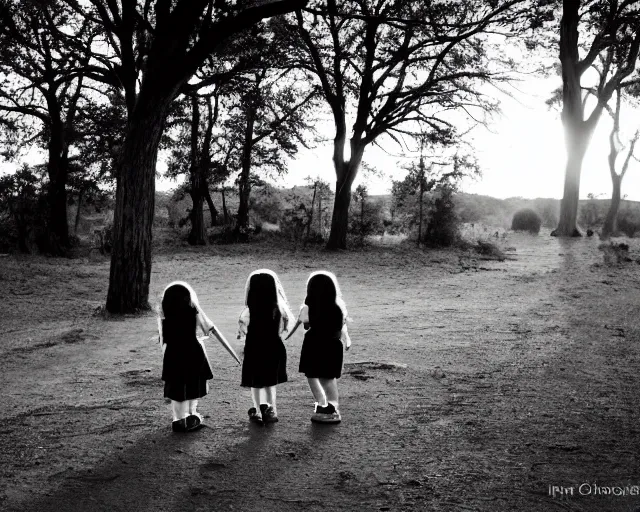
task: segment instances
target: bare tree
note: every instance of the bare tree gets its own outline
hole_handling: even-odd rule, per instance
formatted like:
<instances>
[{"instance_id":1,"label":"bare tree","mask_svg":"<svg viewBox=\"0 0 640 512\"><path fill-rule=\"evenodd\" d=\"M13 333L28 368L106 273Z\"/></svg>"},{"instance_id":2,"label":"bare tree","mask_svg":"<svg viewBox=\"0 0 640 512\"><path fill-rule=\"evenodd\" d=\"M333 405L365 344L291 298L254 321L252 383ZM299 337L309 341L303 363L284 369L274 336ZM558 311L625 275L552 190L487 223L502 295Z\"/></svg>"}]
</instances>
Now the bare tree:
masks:
<instances>
[{"instance_id":1,"label":"bare tree","mask_svg":"<svg viewBox=\"0 0 640 512\"><path fill-rule=\"evenodd\" d=\"M335 130L333 160L336 176L336 193L328 248L345 248L351 187L360 167L365 149L369 144L377 144L380 136L387 135L402 145L402 136L412 136L419 131L410 126L422 125L436 131L450 130L453 111L474 118L497 107L495 103L479 92L478 85L500 79L498 72L501 51L495 52L490 63L487 53L488 42L482 34L508 32L522 13L526 3L517 0L502 2L469 1L432 3L419 1L377 0L352 0L341 2L327 0L314 3L311 8L296 11L296 18L300 66L315 74L322 88L324 98L332 113ZM353 104L352 129L348 129L349 109Z\"/></svg>"},{"instance_id":2,"label":"bare tree","mask_svg":"<svg viewBox=\"0 0 640 512\"><path fill-rule=\"evenodd\" d=\"M564 189L558 226L551 234L557 236L580 236L576 223L578 210L580 178L583 159L595 128L605 107L618 87L624 87L639 79L631 77L637 66L640 47L640 2L632 0L603 0L584 2L577 0L563 0L560 27L560 58L562 69L562 120L564 125L567 154ZM590 113L586 115L587 100L581 82L584 72L603 54L603 64L594 94L597 102ZM579 38L585 33L591 38L590 45L585 49ZM584 48L584 54L582 58L579 51Z\"/></svg>"},{"instance_id":3,"label":"bare tree","mask_svg":"<svg viewBox=\"0 0 640 512\"><path fill-rule=\"evenodd\" d=\"M616 88L616 100L614 109L606 106L613 119L613 126L609 136L610 152L608 156L608 162L609 170L612 181L612 196L610 206L604 222L601 234L601 239L608 239L611 235L617 231L617 221L621 198L621 183L628 169L631 158L639 159L634 154L635 147L640 135L640 130L636 130L634 136L630 139L627 153L619 173L616 168L616 162L620 152L620 118L622 94L621 87Z\"/></svg>"}]
</instances>

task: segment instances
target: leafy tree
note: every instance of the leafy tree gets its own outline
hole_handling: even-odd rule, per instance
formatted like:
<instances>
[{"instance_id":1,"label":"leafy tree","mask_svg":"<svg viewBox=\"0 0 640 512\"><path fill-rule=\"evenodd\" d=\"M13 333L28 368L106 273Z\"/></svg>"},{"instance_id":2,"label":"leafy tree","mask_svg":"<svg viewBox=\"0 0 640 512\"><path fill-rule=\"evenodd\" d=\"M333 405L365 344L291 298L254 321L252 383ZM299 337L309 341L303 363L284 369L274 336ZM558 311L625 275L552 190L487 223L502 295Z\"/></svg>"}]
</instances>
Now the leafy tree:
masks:
<instances>
[{"instance_id":1,"label":"leafy tree","mask_svg":"<svg viewBox=\"0 0 640 512\"><path fill-rule=\"evenodd\" d=\"M445 239L450 238L452 226L449 225L455 220L453 208L453 196L457 189L457 185L462 178L479 174L477 162L470 156L463 154L456 154L451 157L451 162L438 158L432 157L429 166L425 162L425 155L422 154L418 164L413 163L408 166L408 173L402 181L393 181L392 194L392 207L395 216L402 212L409 227L418 226L417 244L432 243L436 245L450 245ZM426 219L426 229L422 229Z\"/></svg>"},{"instance_id":2,"label":"leafy tree","mask_svg":"<svg viewBox=\"0 0 640 512\"><path fill-rule=\"evenodd\" d=\"M621 183L627 171L632 158L640 161L634 154L635 147L640 137L640 129L636 131L633 137L629 140L627 153L619 173L616 168L616 162L621 151L620 144L620 116L622 96L622 91L619 86L616 90L616 98L614 110L607 106L607 108L613 119L613 126L609 138L610 152L608 158L609 170L613 186L611 202L602 229L601 238L606 239L617 231L617 221L621 198Z\"/></svg>"},{"instance_id":3,"label":"leafy tree","mask_svg":"<svg viewBox=\"0 0 640 512\"><path fill-rule=\"evenodd\" d=\"M304 144L303 133L311 128L306 120L315 94L313 89L300 95L300 84L290 82L291 78L280 72L272 74L267 67L254 72L244 83L249 88L241 91L239 106L231 111L230 118L226 124L228 136L238 135L237 140L242 142L240 163L241 167L238 179L239 197L240 201L237 218L237 229L241 230L246 228L248 224L249 200L251 188L250 174L253 165L264 170L271 170L279 174L286 171L286 157L295 155L300 143Z\"/></svg>"},{"instance_id":4,"label":"leafy tree","mask_svg":"<svg viewBox=\"0 0 640 512\"><path fill-rule=\"evenodd\" d=\"M497 72L501 67L508 68L510 63L503 60L499 49L488 50L492 43L484 34L509 32L524 16L529 4L518 0L502 2L489 1L439 2L384 0L349 0L342 2L328 0L314 2L309 8L296 10L296 24L289 25L291 46L297 48L299 65L315 74L322 88L324 98L332 113L335 130L333 160L336 176L336 191L330 237L327 246L334 249L346 247L347 222L352 184L359 170L365 148L384 135L400 143L403 136L417 133L416 125L422 125L434 131L450 131L455 113L474 116L495 109L495 103L479 92L478 85L505 78ZM351 106L353 126L349 133L347 126ZM346 157L347 141L350 152Z\"/></svg>"},{"instance_id":5,"label":"leafy tree","mask_svg":"<svg viewBox=\"0 0 640 512\"><path fill-rule=\"evenodd\" d=\"M309 176L306 179L308 185L312 190L312 198L310 207L308 210L308 215L306 227L306 238L308 241L311 237L311 232L314 222L314 213L316 202L317 204L317 233L320 238L322 238L323 230L323 220L322 216L327 207L323 207L323 202L330 198L332 194L329 183L323 180Z\"/></svg>"},{"instance_id":6,"label":"leafy tree","mask_svg":"<svg viewBox=\"0 0 640 512\"><path fill-rule=\"evenodd\" d=\"M579 188L582 163L592 135L604 109L617 88L630 86L640 80L634 73L637 67L640 45L640 3L632 0L597 0L593 1L563 0L560 27L559 49L562 74L562 120L564 125L567 154L564 189L558 226L551 234L559 236L580 236L576 223L579 201ZM598 71L598 79L595 87L585 87L582 82L585 73L599 57L603 65ZM588 102L585 95L594 94L596 102L591 111L587 111Z\"/></svg>"},{"instance_id":7,"label":"leafy tree","mask_svg":"<svg viewBox=\"0 0 640 512\"><path fill-rule=\"evenodd\" d=\"M382 204L379 202L374 202L370 200L367 186L363 184L358 185L353 193L353 200L351 204L350 219L350 232L354 234L358 237L358 242L361 246L365 243L366 237L380 230L382 223Z\"/></svg>"},{"instance_id":8,"label":"leafy tree","mask_svg":"<svg viewBox=\"0 0 640 512\"><path fill-rule=\"evenodd\" d=\"M85 20L97 25L101 31L102 41L110 47L108 52L94 52L90 70L92 78L121 88L125 95L128 117L127 128L118 163L113 247L106 310L115 313L125 313L147 308L151 267L151 246L156 164L159 145L170 106L205 60L220 50L228 39L266 18L303 7L307 0L278 0L263 2L215 0L134 0L120 3L112 0L93 0L89 3L72 0L63 1Z\"/></svg>"},{"instance_id":9,"label":"leafy tree","mask_svg":"<svg viewBox=\"0 0 640 512\"><path fill-rule=\"evenodd\" d=\"M90 47L95 37L88 24L72 19L58 2L43 2L32 0L17 2L2 0L0 6L0 118L7 129L4 133L8 138L3 141L7 150L4 156L15 157L21 148L36 143L47 151L47 168L48 234L47 253L63 254L70 245L67 217L67 186L69 174L70 148L76 138L75 125L82 104L85 79L82 71L90 59L89 51L79 52L67 44L72 40Z\"/></svg>"},{"instance_id":10,"label":"leafy tree","mask_svg":"<svg viewBox=\"0 0 640 512\"><path fill-rule=\"evenodd\" d=\"M180 108L176 109L176 114L186 119L186 110L191 109L188 124L183 123L177 137L171 141L172 150L167 173L169 177L176 177L180 174L188 174L185 191L192 197L192 208L189 216L191 223L191 228L188 238L190 245L202 245L206 243L206 231L204 221L204 202L208 202L211 218L211 225L215 225L217 221L217 211L212 200L209 187L223 180L227 176L220 176L219 167L212 164L212 147L213 131L219 115L219 90L216 86L213 93L201 95L192 92L187 100L179 102ZM202 121L201 110L203 104L206 108L206 118Z\"/></svg>"},{"instance_id":11,"label":"leafy tree","mask_svg":"<svg viewBox=\"0 0 640 512\"><path fill-rule=\"evenodd\" d=\"M0 216L12 222L15 229L18 248L21 252L30 253L28 242L38 216L38 199L41 194L42 179L25 164L13 174L0 177Z\"/></svg>"}]
</instances>

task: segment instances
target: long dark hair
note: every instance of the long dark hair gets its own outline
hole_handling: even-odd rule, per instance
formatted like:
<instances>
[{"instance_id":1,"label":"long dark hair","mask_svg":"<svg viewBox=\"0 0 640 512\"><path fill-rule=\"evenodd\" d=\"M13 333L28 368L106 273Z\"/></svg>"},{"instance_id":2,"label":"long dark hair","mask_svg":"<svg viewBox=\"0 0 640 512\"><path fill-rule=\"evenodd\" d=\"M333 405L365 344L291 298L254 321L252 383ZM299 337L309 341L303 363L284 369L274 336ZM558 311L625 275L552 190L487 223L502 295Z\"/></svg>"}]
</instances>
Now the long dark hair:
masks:
<instances>
[{"instance_id":1,"label":"long dark hair","mask_svg":"<svg viewBox=\"0 0 640 512\"><path fill-rule=\"evenodd\" d=\"M269 318L280 321L280 314L278 306L277 285L272 275L264 273L258 273L250 277L247 299L247 305L249 309L251 319L260 318Z\"/></svg>"},{"instance_id":2,"label":"long dark hair","mask_svg":"<svg viewBox=\"0 0 640 512\"><path fill-rule=\"evenodd\" d=\"M307 284L307 294L304 302L309 308L309 312L310 326L317 327L323 326L330 330L337 330L341 329L344 318L341 308L337 304L337 290L333 279L328 275L320 273L311 276Z\"/></svg>"},{"instance_id":3,"label":"long dark hair","mask_svg":"<svg viewBox=\"0 0 640 512\"><path fill-rule=\"evenodd\" d=\"M195 329L197 310L192 304L190 291L184 286L180 284L174 284L166 289L163 295L162 302L162 311L164 316L163 327L164 338L167 343L177 337L178 339L185 334L190 334L195 333Z\"/></svg>"}]
</instances>

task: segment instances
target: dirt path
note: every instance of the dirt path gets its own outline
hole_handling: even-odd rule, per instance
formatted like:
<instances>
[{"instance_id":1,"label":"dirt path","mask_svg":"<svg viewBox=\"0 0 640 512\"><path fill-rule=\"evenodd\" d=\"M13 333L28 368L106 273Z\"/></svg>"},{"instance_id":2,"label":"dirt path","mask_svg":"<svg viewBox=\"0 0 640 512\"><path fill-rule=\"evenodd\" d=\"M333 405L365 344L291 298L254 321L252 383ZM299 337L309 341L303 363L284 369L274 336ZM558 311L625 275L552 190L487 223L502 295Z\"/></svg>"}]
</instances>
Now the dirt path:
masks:
<instances>
[{"instance_id":1,"label":"dirt path","mask_svg":"<svg viewBox=\"0 0 640 512\"><path fill-rule=\"evenodd\" d=\"M0 431L0 507L4 510L124 510L154 511L215 510L316 511L325 510L520 510L640 511L640 496L593 495L604 487L640 486L640 435L639 264L606 267L594 239L569 240L511 235L504 244L515 247L514 258L505 262L474 261L444 252L419 253L399 247L341 254L280 251L259 246L213 247L157 256L151 285L155 295L173 278L192 282L204 308L231 340L242 303L244 282L249 272L264 265L278 273L294 307L301 303L306 276L312 269L327 268L337 273L354 322L350 326L353 342L340 383L343 424L329 427L310 424L312 401L304 377L297 372L302 335L296 334L288 344L290 382L278 388L279 423L261 428L247 424L248 394L238 386L239 370L219 345L208 345L215 368L212 392L201 403L208 427L185 437L170 433L170 413L162 398L159 349L153 341L156 321L152 315L113 320L90 316L106 295L107 264L77 260L0 260L3 404ZM574 489L574 496L549 496L549 485ZM631 255L639 258L637 243Z\"/></svg>"}]
</instances>

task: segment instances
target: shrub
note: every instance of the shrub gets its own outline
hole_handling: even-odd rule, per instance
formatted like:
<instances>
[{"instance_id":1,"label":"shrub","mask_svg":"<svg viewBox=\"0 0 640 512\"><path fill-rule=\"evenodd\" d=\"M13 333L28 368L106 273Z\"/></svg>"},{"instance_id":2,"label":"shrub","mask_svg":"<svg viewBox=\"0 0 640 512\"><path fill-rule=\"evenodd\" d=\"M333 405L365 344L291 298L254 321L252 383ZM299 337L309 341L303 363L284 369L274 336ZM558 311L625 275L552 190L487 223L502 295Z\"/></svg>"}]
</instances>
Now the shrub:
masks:
<instances>
[{"instance_id":1,"label":"shrub","mask_svg":"<svg viewBox=\"0 0 640 512\"><path fill-rule=\"evenodd\" d=\"M557 211L557 205L548 201L543 202L539 202L543 204L537 204L537 210L540 215L543 227L553 229L557 226L558 222Z\"/></svg>"},{"instance_id":2,"label":"shrub","mask_svg":"<svg viewBox=\"0 0 640 512\"><path fill-rule=\"evenodd\" d=\"M630 238L634 237L636 233L640 232L640 219L636 212L632 212L625 213L619 216L618 214L617 225L618 230L622 232Z\"/></svg>"},{"instance_id":3,"label":"shrub","mask_svg":"<svg viewBox=\"0 0 640 512\"><path fill-rule=\"evenodd\" d=\"M258 190L255 194L250 197L250 211L257 224L264 222L268 222L272 224L277 224L283 216L284 208L280 197L270 189L263 190Z\"/></svg>"},{"instance_id":4,"label":"shrub","mask_svg":"<svg viewBox=\"0 0 640 512\"><path fill-rule=\"evenodd\" d=\"M513 217L512 222L511 229L515 231L527 231L534 234L539 233L542 221L539 215L533 209L523 209L516 212Z\"/></svg>"},{"instance_id":5,"label":"shrub","mask_svg":"<svg viewBox=\"0 0 640 512\"><path fill-rule=\"evenodd\" d=\"M617 244L612 242L599 245L599 249L604 253L603 255L605 264L610 265L615 265L632 261L629 257L629 245L622 243Z\"/></svg>"},{"instance_id":6,"label":"shrub","mask_svg":"<svg viewBox=\"0 0 640 512\"><path fill-rule=\"evenodd\" d=\"M384 233L383 220L383 216L384 204L380 200L375 201L370 199L367 188L363 185L359 185L353 193L349 211L349 215L348 232L356 237L354 241L362 245L368 236Z\"/></svg>"},{"instance_id":7,"label":"shrub","mask_svg":"<svg viewBox=\"0 0 640 512\"><path fill-rule=\"evenodd\" d=\"M456 244L460 237L460 221L455 209L453 198L455 191L455 187L448 183L444 183L435 187L428 215L429 215L424 238L424 243L430 246L449 247Z\"/></svg>"},{"instance_id":8,"label":"shrub","mask_svg":"<svg viewBox=\"0 0 640 512\"><path fill-rule=\"evenodd\" d=\"M306 206L302 203L285 209L282 219L280 222L280 233L285 237L291 240L295 243L303 239L308 219L308 212Z\"/></svg>"},{"instance_id":9,"label":"shrub","mask_svg":"<svg viewBox=\"0 0 640 512\"><path fill-rule=\"evenodd\" d=\"M503 261L506 257L503 251L495 244L486 240L478 239L476 245L474 249L477 253L483 256L487 259L494 259L499 261Z\"/></svg>"},{"instance_id":10,"label":"shrub","mask_svg":"<svg viewBox=\"0 0 640 512\"><path fill-rule=\"evenodd\" d=\"M12 219L7 216L0 216L0 253L7 253L9 252L18 245L18 238L15 225Z\"/></svg>"}]
</instances>

